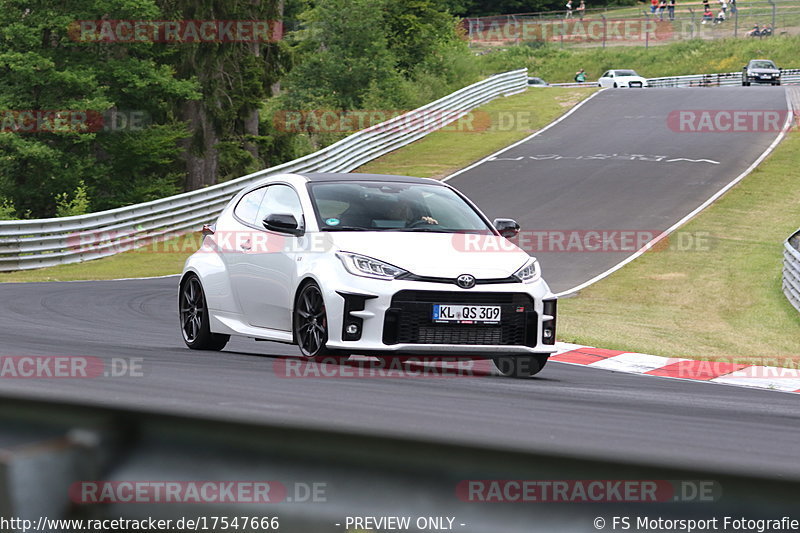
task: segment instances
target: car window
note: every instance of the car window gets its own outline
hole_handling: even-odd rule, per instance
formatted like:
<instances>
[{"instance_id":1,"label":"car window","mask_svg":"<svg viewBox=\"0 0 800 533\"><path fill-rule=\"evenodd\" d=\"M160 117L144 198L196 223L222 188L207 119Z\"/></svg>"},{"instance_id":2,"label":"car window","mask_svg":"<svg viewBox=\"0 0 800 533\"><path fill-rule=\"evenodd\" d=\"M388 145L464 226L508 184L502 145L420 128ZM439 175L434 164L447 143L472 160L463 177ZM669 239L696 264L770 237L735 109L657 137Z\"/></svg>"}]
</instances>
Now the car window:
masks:
<instances>
[{"instance_id":1,"label":"car window","mask_svg":"<svg viewBox=\"0 0 800 533\"><path fill-rule=\"evenodd\" d=\"M262 187L248 193L242 197L234 209L234 214L242 221L249 224L255 224L257 214L265 193L265 188Z\"/></svg>"},{"instance_id":2,"label":"car window","mask_svg":"<svg viewBox=\"0 0 800 533\"><path fill-rule=\"evenodd\" d=\"M301 203L299 197L293 188L289 186L281 184L277 184L266 187L266 191L255 218L256 225L261 226L264 219L271 214L290 214L294 216L298 223L302 226L303 220L303 213Z\"/></svg>"},{"instance_id":3,"label":"car window","mask_svg":"<svg viewBox=\"0 0 800 533\"><path fill-rule=\"evenodd\" d=\"M339 182L335 183L312 183L310 187L312 199L322 231L362 229L376 231L409 230L455 232L487 232L491 231L481 216L452 189L438 185L391 182Z\"/></svg>"},{"instance_id":4,"label":"car window","mask_svg":"<svg viewBox=\"0 0 800 533\"><path fill-rule=\"evenodd\" d=\"M752 68L773 69L777 67L775 65L773 62L769 61L753 61L750 65L751 69Z\"/></svg>"},{"instance_id":5,"label":"car window","mask_svg":"<svg viewBox=\"0 0 800 533\"><path fill-rule=\"evenodd\" d=\"M608 71L601 76L603 77L613 77L613 73L610 71Z\"/></svg>"},{"instance_id":6,"label":"car window","mask_svg":"<svg viewBox=\"0 0 800 533\"><path fill-rule=\"evenodd\" d=\"M621 76L638 76L638 75L635 71L631 70L620 70L615 72L618 74L616 75Z\"/></svg>"}]
</instances>

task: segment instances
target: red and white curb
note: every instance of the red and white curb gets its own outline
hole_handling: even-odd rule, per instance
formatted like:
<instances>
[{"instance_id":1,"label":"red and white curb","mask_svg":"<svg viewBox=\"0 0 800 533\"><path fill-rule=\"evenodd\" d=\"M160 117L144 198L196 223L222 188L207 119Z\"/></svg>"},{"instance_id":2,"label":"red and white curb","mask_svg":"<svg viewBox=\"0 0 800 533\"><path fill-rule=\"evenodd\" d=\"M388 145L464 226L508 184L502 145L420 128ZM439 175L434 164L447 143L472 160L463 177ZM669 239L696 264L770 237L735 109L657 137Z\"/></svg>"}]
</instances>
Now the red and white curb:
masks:
<instances>
[{"instance_id":1,"label":"red and white curb","mask_svg":"<svg viewBox=\"0 0 800 533\"><path fill-rule=\"evenodd\" d=\"M550 358L550 362L595 368L631 374L637 374L662 378L685 380L794 393L800 393L800 369L771 366L750 365L723 361L710 361L668 357L598 348L575 344L559 342L556 351ZM472 377L499 375L489 359L471 359L463 362L421 358L405 363L382 365L375 357L351 356L350 364L356 366L356 371L343 366L337 371L319 371L314 365L305 371L295 371L298 377Z\"/></svg>"},{"instance_id":2,"label":"red and white curb","mask_svg":"<svg viewBox=\"0 0 800 533\"><path fill-rule=\"evenodd\" d=\"M665 357L646 354L605 349L567 343L559 343L559 350L551 356L550 361L628 373L729 385L794 393L800 393L800 370L796 368L750 365L719 361L708 361Z\"/></svg>"}]
</instances>

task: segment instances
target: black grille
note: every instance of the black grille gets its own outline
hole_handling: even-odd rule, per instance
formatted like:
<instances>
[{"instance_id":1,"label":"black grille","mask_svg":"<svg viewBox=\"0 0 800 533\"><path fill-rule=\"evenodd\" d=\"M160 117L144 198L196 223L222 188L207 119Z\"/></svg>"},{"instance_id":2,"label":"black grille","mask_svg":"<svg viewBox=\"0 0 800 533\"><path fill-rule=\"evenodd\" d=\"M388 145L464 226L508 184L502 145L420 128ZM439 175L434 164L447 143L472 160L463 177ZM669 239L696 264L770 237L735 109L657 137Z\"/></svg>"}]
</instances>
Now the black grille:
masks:
<instances>
[{"instance_id":1,"label":"black grille","mask_svg":"<svg viewBox=\"0 0 800 533\"><path fill-rule=\"evenodd\" d=\"M393 297L391 307L386 311L383 336L383 343L388 344L445 344L468 345L520 345L535 346L537 338L537 319L532 298L526 294L505 293L427 291L400 291ZM432 304L454 304L499 305L501 309L501 323L497 325L470 325L434 323L432 319Z\"/></svg>"}]
</instances>

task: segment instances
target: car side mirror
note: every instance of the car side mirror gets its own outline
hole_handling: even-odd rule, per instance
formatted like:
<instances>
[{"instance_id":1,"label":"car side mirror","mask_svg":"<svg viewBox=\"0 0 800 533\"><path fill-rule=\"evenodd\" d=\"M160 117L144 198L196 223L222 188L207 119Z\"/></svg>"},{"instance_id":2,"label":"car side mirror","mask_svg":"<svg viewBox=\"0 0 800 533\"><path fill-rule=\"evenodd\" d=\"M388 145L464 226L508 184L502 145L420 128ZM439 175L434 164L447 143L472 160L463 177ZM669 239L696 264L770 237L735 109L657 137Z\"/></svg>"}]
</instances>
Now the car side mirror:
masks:
<instances>
[{"instance_id":1,"label":"car side mirror","mask_svg":"<svg viewBox=\"0 0 800 533\"><path fill-rule=\"evenodd\" d=\"M270 214L263 220L263 224L266 229L277 232L295 235L300 235L304 232L299 227L298 221L296 219L292 214Z\"/></svg>"},{"instance_id":2,"label":"car side mirror","mask_svg":"<svg viewBox=\"0 0 800 533\"><path fill-rule=\"evenodd\" d=\"M493 225L497 230L501 236L508 238L514 237L518 234L520 230L520 226L515 220L511 219L502 218L498 218L493 221Z\"/></svg>"}]
</instances>

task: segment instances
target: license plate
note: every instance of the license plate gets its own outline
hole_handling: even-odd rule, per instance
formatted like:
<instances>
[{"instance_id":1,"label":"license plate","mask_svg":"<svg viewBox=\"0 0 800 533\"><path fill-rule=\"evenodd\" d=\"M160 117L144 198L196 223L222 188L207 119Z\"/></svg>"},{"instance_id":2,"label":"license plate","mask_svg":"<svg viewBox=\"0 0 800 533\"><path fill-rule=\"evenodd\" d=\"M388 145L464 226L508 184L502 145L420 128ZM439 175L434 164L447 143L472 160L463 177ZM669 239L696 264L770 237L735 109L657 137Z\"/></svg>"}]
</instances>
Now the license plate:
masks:
<instances>
[{"instance_id":1,"label":"license plate","mask_svg":"<svg viewBox=\"0 0 800 533\"><path fill-rule=\"evenodd\" d=\"M433 306L432 318L434 322L439 323L476 324L499 324L501 317L501 306L465 305L435 304Z\"/></svg>"}]
</instances>

